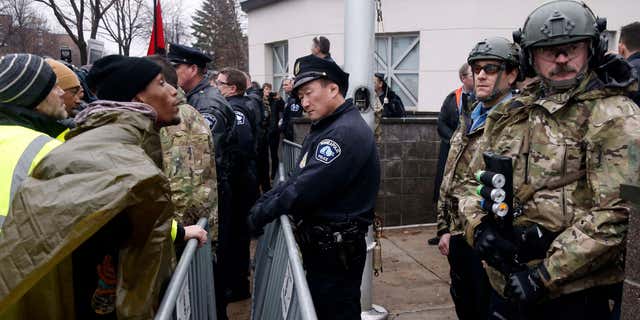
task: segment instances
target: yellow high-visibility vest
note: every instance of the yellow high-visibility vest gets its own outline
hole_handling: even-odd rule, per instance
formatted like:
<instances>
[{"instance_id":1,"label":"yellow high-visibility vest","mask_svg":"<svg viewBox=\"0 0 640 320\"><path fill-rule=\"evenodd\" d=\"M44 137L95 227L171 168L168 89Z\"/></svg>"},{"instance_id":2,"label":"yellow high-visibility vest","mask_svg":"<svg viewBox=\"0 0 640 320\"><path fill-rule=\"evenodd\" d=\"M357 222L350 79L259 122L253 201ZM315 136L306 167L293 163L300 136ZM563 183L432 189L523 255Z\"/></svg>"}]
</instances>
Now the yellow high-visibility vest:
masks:
<instances>
[{"instance_id":1,"label":"yellow high-visibility vest","mask_svg":"<svg viewBox=\"0 0 640 320\"><path fill-rule=\"evenodd\" d=\"M25 179L42 159L47 154L63 143L45 134L25 127L0 125L0 153L3 157L0 161L0 228L1 228L8 213L12 199L19 187Z\"/></svg>"},{"instance_id":2,"label":"yellow high-visibility vest","mask_svg":"<svg viewBox=\"0 0 640 320\"><path fill-rule=\"evenodd\" d=\"M66 141L65 137L66 133L67 133L71 130L69 129L67 129L65 130L56 137L56 139L62 142L65 142Z\"/></svg>"}]
</instances>

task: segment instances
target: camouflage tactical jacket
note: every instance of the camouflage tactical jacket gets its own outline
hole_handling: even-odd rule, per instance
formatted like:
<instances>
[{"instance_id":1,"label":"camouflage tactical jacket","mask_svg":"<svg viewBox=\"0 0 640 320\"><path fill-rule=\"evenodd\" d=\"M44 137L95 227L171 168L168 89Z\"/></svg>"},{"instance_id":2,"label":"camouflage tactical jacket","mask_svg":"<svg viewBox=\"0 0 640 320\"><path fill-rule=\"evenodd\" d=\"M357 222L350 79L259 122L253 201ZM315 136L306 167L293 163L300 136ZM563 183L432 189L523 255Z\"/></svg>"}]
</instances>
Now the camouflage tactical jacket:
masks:
<instances>
[{"instance_id":1,"label":"camouflage tactical jacket","mask_svg":"<svg viewBox=\"0 0 640 320\"><path fill-rule=\"evenodd\" d=\"M453 235L463 233L464 229L463 224L465 218L458 216L458 199L459 195L464 193L465 187L464 181L467 175L473 174L469 171L469 164L472 156L477 148L480 139L484 130L484 125L477 128L472 132L466 133L467 128L471 126L471 119L464 116L460 116L458 125L450 140L450 147L444 170L442 183L440 188L439 197L437 205L437 222L438 236L449 232ZM469 114L471 110L464 110L465 114ZM469 109L474 110L475 104Z\"/></svg>"},{"instance_id":2,"label":"camouflage tactical jacket","mask_svg":"<svg viewBox=\"0 0 640 320\"><path fill-rule=\"evenodd\" d=\"M181 120L180 124L173 126L165 127L160 130L160 138L163 156L163 164L164 172L169 179L172 193L171 199L175 206L175 216L182 223L186 225L195 224L200 217L209 217L209 232L214 242L217 238L218 226L218 199L214 147L211 133L207 123L197 110L186 103L183 92L179 89L179 97L182 101L178 107Z\"/></svg>"},{"instance_id":3,"label":"camouflage tactical jacket","mask_svg":"<svg viewBox=\"0 0 640 320\"><path fill-rule=\"evenodd\" d=\"M560 94L544 96L541 81L535 82L520 96L494 110L489 116L478 150L471 159L469 174L484 168L482 151L488 150L513 158L513 183L516 196L527 187L535 191L528 201L521 203L524 213L514 219L514 225L527 226L535 223L558 234L548 249L544 260L530 261L530 265L542 263L549 273L549 278L543 280L551 298L592 287L620 282L623 278L623 250L628 226L629 206L619 198L620 183L638 184L640 168L640 112L637 106L623 94L637 87L637 83L631 79L621 86L604 82L594 73L589 73L576 88ZM466 219L465 235L472 246L474 230L487 215L479 206L480 197L475 195L476 180L470 174L467 178L467 189L459 204L459 209ZM499 293L503 292L505 277L489 266L487 270L492 285ZM562 178L584 169L586 175L560 187L546 188L554 180Z\"/></svg>"}]
</instances>

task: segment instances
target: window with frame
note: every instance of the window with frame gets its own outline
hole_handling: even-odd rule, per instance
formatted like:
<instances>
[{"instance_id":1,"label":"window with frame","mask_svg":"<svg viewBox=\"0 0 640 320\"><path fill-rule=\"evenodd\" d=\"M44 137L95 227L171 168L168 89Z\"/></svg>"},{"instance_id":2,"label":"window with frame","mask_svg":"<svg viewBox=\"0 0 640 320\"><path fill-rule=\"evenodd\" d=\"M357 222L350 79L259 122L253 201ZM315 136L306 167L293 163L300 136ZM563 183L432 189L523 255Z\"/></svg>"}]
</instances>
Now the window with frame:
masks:
<instances>
[{"instance_id":1,"label":"window with frame","mask_svg":"<svg viewBox=\"0 0 640 320\"><path fill-rule=\"evenodd\" d=\"M272 56L273 78L272 83L274 92L279 92L284 98L284 90L282 84L286 78L288 74L288 42L279 42L271 45Z\"/></svg>"},{"instance_id":2,"label":"window with frame","mask_svg":"<svg viewBox=\"0 0 640 320\"><path fill-rule=\"evenodd\" d=\"M612 51L617 52L618 48L618 44L617 33L615 30L605 30L604 33L605 37L608 41L608 51Z\"/></svg>"},{"instance_id":3,"label":"window with frame","mask_svg":"<svg viewBox=\"0 0 640 320\"><path fill-rule=\"evenodd\" d=\"M375 62L375 72L385 74L385 79L388 85L402 100L405 106L410 107L414 107L418 105L419 88L419 34L378 34L376 37L376 46L374 56Z\"/></svg>"}]
</instances>

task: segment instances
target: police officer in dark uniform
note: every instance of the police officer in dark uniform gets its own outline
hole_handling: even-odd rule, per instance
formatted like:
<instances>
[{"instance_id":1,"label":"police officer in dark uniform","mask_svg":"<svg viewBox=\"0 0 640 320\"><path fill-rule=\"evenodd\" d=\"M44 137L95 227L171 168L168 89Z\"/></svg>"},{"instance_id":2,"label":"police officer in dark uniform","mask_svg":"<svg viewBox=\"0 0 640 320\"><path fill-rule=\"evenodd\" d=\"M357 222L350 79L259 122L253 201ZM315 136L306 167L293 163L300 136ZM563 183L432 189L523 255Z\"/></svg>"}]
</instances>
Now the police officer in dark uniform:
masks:
<instances>
[{"instance_id":1,"label":"police officer in dark uniform","mask_svg":"<svg viewBox=\"0 0 640 320\"><path fill-rule=\"evenodd\" d=\"M293 216L298 227L296 231L306 270L307 280L319 319L359 319L361 311L360 302L360 285L366 257L365 235L368 227L373 221L376 196L378 192L380 176L379 160L373 133L351 101L343 99L348 88L348 75L333 62L310 55L298 59L295 64L295 79L292 94L297 97L312 122L311 129L303 144L297 167L289 179L261 197L251 211L248 222L253 234L257 235L264 226L282 214L289 214Z\"/></svg>"},{"instance_id":2,"label":"police officer in dark uniform","mask_svg":"<svg viewBox=\"0 0 640 320\"><path fill-rule=\"evenodd\" d=\"M230 179L233 160L231 151L237 144L237 139L235 131L236 123L236 114L217 88L211 86L209 80L206 76L206 64L212 61L208 56L196 49L176 44L171 44L167 57L175 67L178 78L178 86L185 91L188 103L201 113L207 122L212 132L214 142L218 188L218 241L216 245L218 249L217 257L220 258L219 249L229 245L230 241L227 235L228 227L232 213L232 189L230 183ZM224 300L223 286L216 286L216 292L218 319L227 319ZM216 281L224 277L216 260L215 263Z\"/></svg>"},{"instance_id":3,"label":"police officer in dark uniform","mask_svg":"<svg viewBox=\"0 0 640 320\"><path fill-rule=\"evenodd\" d=\"M298 118L303 116L303 108L298 104L297 97L292 96L293 83L293 79L286 79L283 84L284 89L288 96L285 107L283 111L282 131L286 140L294 141L293 119Z\"/></svg>"},{"instance_id":4,"label":"police officer in dark uniform","mask_svg":"<svg viewBox=\"0 0 640 320\"><path fill-rule=\"evenodd\" d=\"M226 238L230 239L228 245L218 248L219 262L220 268L224 278L216 284L225 286L225 295L228 302L233 302L250 298L249 283L250 240L248 227L246 221L249 211L258 197L258 189L256 177L256 146L254 134L257 123L254 112L247 105L248 98L244 94L246 87L246 76L239 70L228 67L219 71L216 83L220 91L230 104L236 114L236 131L238 139L238 145L233 151L233 160L230 183L232 190L232 215L227 229L223 231Z\"/></svg>"},{"instance_id":5,"label":"police officer in dark uniform","mask_svg":"<svg viewBox=\"0 0 640 320\"><path fill-rule=\"evenodd\" d=\"M256 110L257 128L255 137L256 139L256 149L257 153L256 164L256 175L259 187L261 188L262 192L268 192L271 188L271 182L269 172L269 156L268 129L269 115L263 102L263 93L259 86L251 82L249 77L247 88L245 92L246 97L249 98L248 103L255 112Z\"/></svg>"},{"instance_id":6,"label":"police officer in dark uniform","mask_svg":"<svg viewBox=\"0 0 640 320\"><path fill-rule=\"evenodd\" d=\"M210 57L201 52L197 49L176 44L171 44L169 49L168 58L174 66L178 75L178 86L185 91L188 103L201 113L209 125L214 137L214 145L216 149L216 161L219 166L225 151L221 150L233 140L233 133L235 126L235 114L229 104L217 88L211 86L209 80L206 76L207 73L206 64L212 61Z\"/></svg>"}]
</instances>

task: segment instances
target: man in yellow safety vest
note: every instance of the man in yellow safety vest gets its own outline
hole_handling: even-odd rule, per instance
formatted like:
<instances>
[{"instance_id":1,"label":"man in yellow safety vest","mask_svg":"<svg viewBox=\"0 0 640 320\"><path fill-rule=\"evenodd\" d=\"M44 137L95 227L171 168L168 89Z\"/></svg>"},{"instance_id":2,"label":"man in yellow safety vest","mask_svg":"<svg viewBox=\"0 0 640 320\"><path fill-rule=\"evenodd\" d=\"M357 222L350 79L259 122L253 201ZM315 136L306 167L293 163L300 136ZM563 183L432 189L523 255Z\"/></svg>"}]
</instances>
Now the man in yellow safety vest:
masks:
<instances>
[{"instance_id":1,"label":"man in yellow safety vest","mask_svg":"<svg viewBox=\"0 0 640 320\"><path fill-rule=\"evenodd\" d=\"M22 182L43 157L61 143L56 139L66 128L58 123L56 119L63 119L67 116L62 98L64 92L57 84L57 78L50 66L40 57L29 54L9 54L0 58L0 153L2 157L0 164L0 229L4 222L13 196Z\"/></svg>"}]
</instances>

